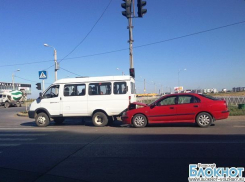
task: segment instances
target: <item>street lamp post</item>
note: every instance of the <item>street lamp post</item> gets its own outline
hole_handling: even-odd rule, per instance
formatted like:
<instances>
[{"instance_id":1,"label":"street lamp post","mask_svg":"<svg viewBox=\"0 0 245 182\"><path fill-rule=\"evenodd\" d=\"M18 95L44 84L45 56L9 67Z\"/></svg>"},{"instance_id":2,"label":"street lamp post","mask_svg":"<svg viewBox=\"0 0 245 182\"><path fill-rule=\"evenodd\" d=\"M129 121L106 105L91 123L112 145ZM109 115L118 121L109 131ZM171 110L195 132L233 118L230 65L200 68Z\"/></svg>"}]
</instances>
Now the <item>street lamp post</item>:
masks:
<instances>
[{"instance_id":1,"label":"street lamp post","mask_svg":"<svg viewBox=\"0 0 245 182\"><path fill-rule=\"evenodd\" d=\"M57 81L57 70L59 69L58 66L59 68L57 61L57 52L55 48L54 47L47 44L44 44L44 46L53 48L54 50L54 55L55 69L55 81Z\"/></svg>"},{"instance_id":2,"label":"street lamp post","mask_svg":"<svg viewBox=\"0 0 245 182\"><path fill-rule=\"evenodd\" d=\"M12 77L12 82L13 90L15 90L14 81L14 75L15 77L14 73L18 71L20 71L20 69L17 69L17 70L13 72Z\"/></svg>"},{"instance_id":3,"label":"street lamp post","mask_svg":"<svg viewBox=\"0 0 245 182\"><path fill-rule=\"evenodd\" d=\"M178 71L178 88L180 86L179 75L182 70L180 68ZM183 71L186 71L188 69L183 69Z\"/></svg>"},{"instance_id":4,"label":"street lamp post","mask_svg":"<svg viewBox=\"0 0 245 182\"><path fill-rule=\"evenodd\" d=\"M154 85L154 93L156 93L156 83L152 81L152 82Z\"/></svg>"},{"instance_id":5,"label":"street lamp post","mask_svg":"<svg viewBox=\"0 0 245 182\"><path fill-rule=\"evenodd\" d=\"M171 87L170 86L166 86L166 91L169 87L170 95L171 93Z\"/></svg>"},{"instance_id":6,"label":"street lamp post","mask_svg":"<svg viewBox=\"0 0 245 182\"><path fill-rule=\"evenodd\" d=\"M122 75L124 75L124 72L122 70ZM115 68L118 70L120 70L120 68Z\"/></svg>"}]
</instances>

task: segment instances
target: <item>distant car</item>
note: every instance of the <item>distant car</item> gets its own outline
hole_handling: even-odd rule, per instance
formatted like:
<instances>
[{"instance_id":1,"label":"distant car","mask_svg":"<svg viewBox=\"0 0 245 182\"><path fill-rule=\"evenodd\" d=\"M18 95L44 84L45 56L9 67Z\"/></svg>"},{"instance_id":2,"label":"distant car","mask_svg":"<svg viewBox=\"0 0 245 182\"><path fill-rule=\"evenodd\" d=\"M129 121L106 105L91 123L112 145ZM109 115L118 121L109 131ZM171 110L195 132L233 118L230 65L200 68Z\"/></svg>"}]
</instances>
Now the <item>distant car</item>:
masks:
<instances>
[{"instance_id":1,"label":"distant car","mask_svg":"<svg viewBox=\"0 0 245 182\"><path fill-rule=\"evenodd\" d=\"M183 93L181 94L174 94L166 95L160 98L151 104L148 105L143 103L135 102L130 104L127 111L122 114L122 121L126 124L133 124L134 126L139 128L144 127L148 124L167 123L195 123L201 127L208 127L216 120L226 119L229 115L229 111L225 100L218 99L208 96L199 94L189 93ZM138 104L139 108L136 108Z\"/></svg>"}]
</instances>

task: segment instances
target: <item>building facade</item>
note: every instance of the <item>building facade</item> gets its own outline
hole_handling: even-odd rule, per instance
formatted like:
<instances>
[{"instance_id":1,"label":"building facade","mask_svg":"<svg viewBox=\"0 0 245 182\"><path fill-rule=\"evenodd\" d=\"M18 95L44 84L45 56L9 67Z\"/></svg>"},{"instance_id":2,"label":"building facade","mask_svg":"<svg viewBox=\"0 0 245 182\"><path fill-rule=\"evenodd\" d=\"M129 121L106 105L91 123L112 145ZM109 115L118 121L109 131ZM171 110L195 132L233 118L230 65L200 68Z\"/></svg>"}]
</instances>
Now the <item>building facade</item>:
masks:
<instances>
[{"instance_id":1,"label":"building facade","mask_svg":"<svg viewBox=\"0 0 245 182\"><path fill-rule=\"evenodd\" d=\"M24 91L24 93L26 93L28 95L32 94L31 93L31 84L15 83L14 84L15 90ZM12 83L4 82L0 82L0 92L7 91L12 91L13 89L13 85Z\"/></svg>"}]
</instances>

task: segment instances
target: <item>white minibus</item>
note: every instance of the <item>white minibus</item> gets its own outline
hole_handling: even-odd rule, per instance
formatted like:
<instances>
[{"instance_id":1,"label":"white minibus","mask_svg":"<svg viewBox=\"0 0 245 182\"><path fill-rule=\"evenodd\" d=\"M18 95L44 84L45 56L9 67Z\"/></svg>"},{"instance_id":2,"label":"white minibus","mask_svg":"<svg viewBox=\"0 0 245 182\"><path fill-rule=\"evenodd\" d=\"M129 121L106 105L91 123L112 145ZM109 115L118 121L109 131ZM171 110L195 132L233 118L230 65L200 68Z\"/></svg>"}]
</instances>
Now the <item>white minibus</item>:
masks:
<instances>
[{"instance_id":1,"label":"white minibus","mask_svg":"<svg viewBox=\"0 0 245 182\"><path fill-rule=\"evenodd\" d=\"M40 97L31 104L28 112L29 118L35 118L35 121L38 126L48 126L52 118L56 124L61 124L65 118L72 117L92 117L92 121L95 126L104 126L113 121L114 118L121 115L123 111L127 108L130 102L136 102L135 81L131 76L104 76L102 77L69 78L57 80L42 93L40 93Z\"/></svg>"}]
</instances>

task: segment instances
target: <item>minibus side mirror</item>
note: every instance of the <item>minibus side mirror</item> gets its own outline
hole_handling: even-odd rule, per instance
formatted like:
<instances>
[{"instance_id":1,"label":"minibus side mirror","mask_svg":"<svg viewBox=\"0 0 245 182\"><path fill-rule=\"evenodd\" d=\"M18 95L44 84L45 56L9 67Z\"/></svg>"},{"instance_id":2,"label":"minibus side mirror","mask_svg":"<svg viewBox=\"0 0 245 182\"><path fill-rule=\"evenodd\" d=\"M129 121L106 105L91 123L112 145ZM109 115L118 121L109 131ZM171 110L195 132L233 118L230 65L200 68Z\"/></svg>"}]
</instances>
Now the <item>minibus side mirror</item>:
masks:
<instances>
[{"instance_id":1,"label":"minibus side mirror","mask_svg":"<svg viewBox=\"0 0 245 182\"><path fill-rule=\"evenodd\" d=\"M42 99L43 99L42 92L39 93L39 98Z\"/></svg>"}]
</instances>

